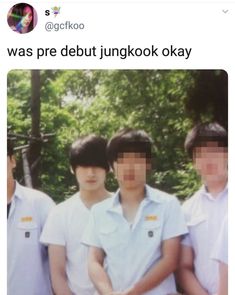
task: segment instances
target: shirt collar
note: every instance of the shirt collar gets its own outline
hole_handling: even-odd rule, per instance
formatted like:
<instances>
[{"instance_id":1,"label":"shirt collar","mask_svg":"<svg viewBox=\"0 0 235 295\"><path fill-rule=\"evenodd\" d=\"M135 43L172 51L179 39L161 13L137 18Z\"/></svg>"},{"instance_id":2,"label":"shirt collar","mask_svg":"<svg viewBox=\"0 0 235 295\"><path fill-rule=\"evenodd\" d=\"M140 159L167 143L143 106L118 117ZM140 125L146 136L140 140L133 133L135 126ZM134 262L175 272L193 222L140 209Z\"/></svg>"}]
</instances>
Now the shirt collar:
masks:
<instances>
[{"instance_id":1,"label":"shirt collar","mask_svg":"<svg viewBox=\"0 0 235 295\"><path fill-rule=\"evenodd\" d=\"M15 190L13 196L14 199L15 197L19 199L23 199L23 194L21 186L16 180L15 183Z\"/></svg>"},{"instance_id":2,"label":"shirt collar","mask_svg":"<svg viewBox=\"0 0 235 295\"><path fill-rule=\"evenodd\" d=\"M228 183L227 183L223 190L221 192L220 191L216 197L213 197L208 191L205 185L204 184L201 188L202 195L209 199L210 200L215 201L220 199L228 195Z\"/></svg>"},{"instance_id":3,"label":"shirt collar","mask_svg":"<svg viewBox=\"0 0 235 295\"><path fill-rule=\"evenodd\" d=\"M147 200L152 201L156 203L162 203L164 198L165 197L160 194L163 193L159 190L151 187L147 185L145 187L146 194L146 198Z\"/></svg>"},{"instance_id":4,"label":"shirt collar","mask_svg":"<svg viewBox=\"0 0 235 295\"><path fill-rule=\"evenodd\" d=\"M110 203L107 209L108 211L115 212L121 214L122 214L122 209L120 201L120 189L118 189L112 198Z\"/></svg>"},{"instance_id":5,"label":"shirt collar","mask_svg":"<svg viewBox=\"0 0 235 295\"><path fill-rule=\"evenodd\" d=\"M143 199L147 202L151 202L160 203L162 202L162 198L160 195L159 191L147 185L145 185L145 199ZM111 202L110 201L110 205L108 208L109 211L118 212L118 213L122 212L122 209L120 201L120 189L118 189L116 193L114 195Z\"/></svg>"}]
</instances>

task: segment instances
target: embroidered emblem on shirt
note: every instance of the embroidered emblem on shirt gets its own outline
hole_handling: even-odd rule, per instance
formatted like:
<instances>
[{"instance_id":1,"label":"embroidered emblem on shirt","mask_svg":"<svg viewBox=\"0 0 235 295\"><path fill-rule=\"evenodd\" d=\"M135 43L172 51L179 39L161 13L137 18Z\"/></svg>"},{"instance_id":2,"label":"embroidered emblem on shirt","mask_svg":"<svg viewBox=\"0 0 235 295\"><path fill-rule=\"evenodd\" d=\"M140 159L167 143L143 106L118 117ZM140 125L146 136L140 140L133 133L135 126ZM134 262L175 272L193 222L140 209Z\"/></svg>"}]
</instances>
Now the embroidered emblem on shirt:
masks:
<instances>
[{"instance_id":1,"label":"embroidered emblem on shirt","mask_svg":"<svg viewBox=\"0 0 235 295\"><path fill-rule=\"evenodd\" d=\"M34 219L30 216L26 216L21 218L21 222L30 222Z\"/></svg>"},{"instance_id":2,"label":"embroidered emblem on shirt","mask_svg":"<svg viewBox=\"0 0 235 295\"><path fill-rule=\"evenodd\" d=\"M152 231L148 231L148 235L150 238L154 236L154 232Z\"/></svg>"},{"instance_id":3,"label":"embroidered emblem on shirt","mask_svg":"<svg viewBox=\"0 0 235 295\"><path fill-rule=\"evenodd\" d=\"M25 238L30 238L30 232L25 232Z\"/></svg>"},{"instance_id":4,"label":"embroidered emblem on shirt","mask_svg":"<svg viewBox=\"0 0 235 295\"><path fill-rule=\"evenodd\" d=\"M159 218L155 215L147 215L149 216L145 216L145 220L148 221L155 221Z\"/></svg>"}]
</instances>

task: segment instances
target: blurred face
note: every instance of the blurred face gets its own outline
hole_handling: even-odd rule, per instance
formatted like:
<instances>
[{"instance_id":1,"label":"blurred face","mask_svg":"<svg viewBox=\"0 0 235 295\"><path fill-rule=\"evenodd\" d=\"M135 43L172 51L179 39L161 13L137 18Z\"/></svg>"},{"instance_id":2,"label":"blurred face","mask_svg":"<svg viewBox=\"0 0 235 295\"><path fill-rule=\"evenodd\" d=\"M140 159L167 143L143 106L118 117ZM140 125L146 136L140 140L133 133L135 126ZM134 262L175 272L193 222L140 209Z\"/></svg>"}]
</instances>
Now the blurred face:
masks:
<instances>
[{"instance_id":1,"label":"blurred face","mask_svg":"<svg viewBox=\"0 0 235 295\"><path fill-rule=\"evenodd\" d=\"M144 153L129 152L125 152L119 154L116 162L114 162L114 172L120 186L120 187L124 187L127 189L133 189L139 186L143 186L146 182L146 178L147 170L150 170L150 164L147 163L146 157Z\"/></svg>"},{"instance_id":2,"label":"blurred face","mask_svg":"<svg viewBox=\"0 0 235 295\"><path fill-rule=\"evenodd\" d=\"M194 166L198 173L201 177L204 182L211 181L219 181L224 179L227 178L228 157L227 148L218 146L218 143L214 142L209 142L205 145L207 146L200 147L196 147L194 150Z\"/></svg>"},{"instance_id":3,"label":"blurred face","mask_svg":"<svg viewBox=\"0 0 235 295\"><path fill-rule=\"evenodd\" d=\"M33 13L31 7L27 6L26 6L23 11L22 26L24 27L28 27L32 21L33 17Z\"/></svg>"},{"instance_id":4,"label":"blurred face","mask_svg":"<svg viewBox=\"0 0 235 295\"><path fill-rule=\"evenodd\" d=\"M104 168L92 166L86 167L82 166L78 166L75 171L75 175L80 188L80 189L84 190L93 191L103 188L104 186L105 181L106 177L106 172Z\"/></svg>"}]
</instances>

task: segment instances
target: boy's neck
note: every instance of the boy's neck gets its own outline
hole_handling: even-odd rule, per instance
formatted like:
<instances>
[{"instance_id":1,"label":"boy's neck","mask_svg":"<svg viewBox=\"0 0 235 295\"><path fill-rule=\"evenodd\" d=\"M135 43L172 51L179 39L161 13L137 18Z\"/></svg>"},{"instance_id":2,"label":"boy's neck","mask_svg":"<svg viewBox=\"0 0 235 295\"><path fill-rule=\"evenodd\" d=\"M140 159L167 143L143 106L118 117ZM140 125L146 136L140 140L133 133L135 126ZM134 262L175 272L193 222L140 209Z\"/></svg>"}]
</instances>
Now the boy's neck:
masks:
<instances>
[{"instance_id":1,"label":"boy's neck","mask_svg":"<svg viewBox=\"0 0 235 295\"><path fill-rule=\"evenodd\" d=\"M11 178L7 180L7 203L9 204L11 202L13 194L14 194L15 188L15 180L12 178Z\"/></svg>"},{"instance_id":2,"label":"boy's neck","mask_svg":"<svg viewBox=\"0 0 235 295\"><path fill-rule=\"evenodd\" d=\"M83 202L87 208L90 208L95 204L99 202L100 202L105 199L109 196L110 196L110 192L105 189L107 188L104 187L97 190L92 191L80 189L79 194L80 192L80 197Z\"/></svg>"},{"instance_id":3,"label":"boy's neck","mask_svg":"<svg viewBox=\"0 0 235 295\"><path fill-rule=\"evenodd\" d=\"M209 193L215 198L219 195L218 194L222 192L227 184L227 177L223 179L222 178L219 182L218 180L216 181L207 182L206 185L206 187Z\"/></svg>"},{"instance_id":4,"label":"boy's neck","mask_svg":"<svg viewBox=\"0 0 235 295\"><path fill-rule=\"evenodd\" d=\"M137 187L134 189L126 189L122 187L120 187L120 201L122 206L123 214L125 218L128 222L133 223L136 217L137 212L140 204L143 199L144 199L145 195L145 187L143 186L139 186L141 187Z\"/></svg>"},{"instance_id":5,"label":"boy's neck","mask_svg":"<svg viewBox=\"0 0 235 295\"><path fill-rule=\"evenodd\" d=\"M127 204L125 205L131 204L129 205L135 204L139 204L144 199L145 195L145 188L144 186L140 186L133 189L127 189L123 187L120 187L120 202L123 204Z\"/></svg>"}]
</instances>

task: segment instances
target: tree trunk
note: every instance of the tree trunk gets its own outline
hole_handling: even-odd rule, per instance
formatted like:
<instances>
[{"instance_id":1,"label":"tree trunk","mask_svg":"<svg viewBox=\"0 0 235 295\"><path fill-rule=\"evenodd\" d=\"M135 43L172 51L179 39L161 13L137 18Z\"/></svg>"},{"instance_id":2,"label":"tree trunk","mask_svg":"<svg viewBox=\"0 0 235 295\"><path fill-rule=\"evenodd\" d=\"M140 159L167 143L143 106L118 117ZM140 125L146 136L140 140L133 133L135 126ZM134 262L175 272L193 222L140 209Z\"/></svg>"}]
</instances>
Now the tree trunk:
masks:
<instances>
[{"instance_id":1,"label":"tree trunk","mask_svg":"<svg viewBox=\"0 0 235 295\"><path fill-rule=\"evenodd\" d=\"M23 168L24 178L24 182L26 186L31 188L33 187L32 184L31 172L30 169L27 156L27 149L23 149L22 152Z\"/></svg>"},{"instance_id":2,"label":"tree trunk","mask_svg":"<svg viewBox=\"0 0 235 295\"><path fill-rule=\"evenodd\" d=\"M39 164L39 160L41 155L41 151L42 145L40 129L40 91L41 87L40 82L40 71L38 70L32 70L31 73L31 98L30 102L31 112L31 137L28 154L28 159L31 173L32 183L33 187L37 188L40 186L39 173L40 168Z\"/></svg>"}]
</instances>

